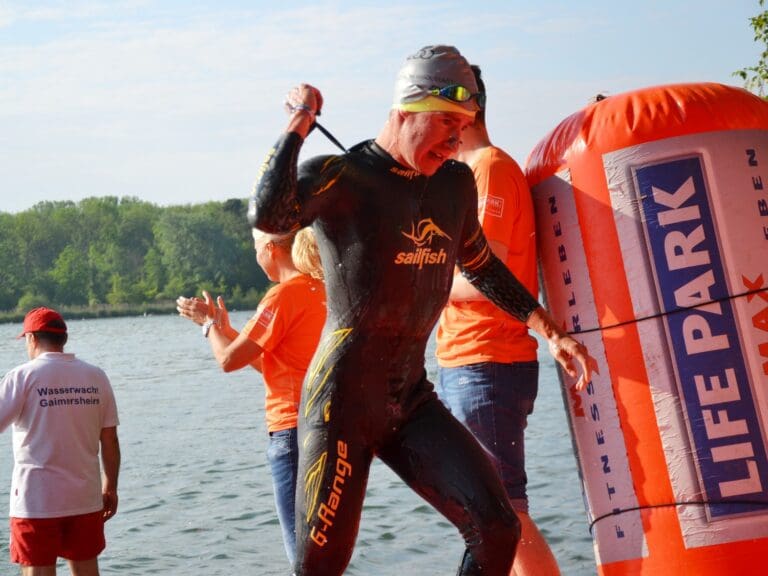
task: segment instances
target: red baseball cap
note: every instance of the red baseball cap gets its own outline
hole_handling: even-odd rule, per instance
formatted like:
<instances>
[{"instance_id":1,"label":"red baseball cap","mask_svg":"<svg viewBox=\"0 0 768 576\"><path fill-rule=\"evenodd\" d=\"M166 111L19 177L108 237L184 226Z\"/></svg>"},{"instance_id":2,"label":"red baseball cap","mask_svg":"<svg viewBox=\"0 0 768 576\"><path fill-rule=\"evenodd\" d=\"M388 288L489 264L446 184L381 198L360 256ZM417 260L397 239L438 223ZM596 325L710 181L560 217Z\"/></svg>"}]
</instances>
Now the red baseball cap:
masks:
<instances>
[{"instance_id":1,"label":"red baseball cap","mask_svg":"<svg viewBox=\"0 0 768 576\"><path fill-rule=\"evenodd\" d=\"M55 310L45 307L41 307L30 310L25 316L23 326L23 331L17 338L22 338L25 334L34 332L63 333L67 333L67 327L62 316Z\"/></svg>"}]
</instances>

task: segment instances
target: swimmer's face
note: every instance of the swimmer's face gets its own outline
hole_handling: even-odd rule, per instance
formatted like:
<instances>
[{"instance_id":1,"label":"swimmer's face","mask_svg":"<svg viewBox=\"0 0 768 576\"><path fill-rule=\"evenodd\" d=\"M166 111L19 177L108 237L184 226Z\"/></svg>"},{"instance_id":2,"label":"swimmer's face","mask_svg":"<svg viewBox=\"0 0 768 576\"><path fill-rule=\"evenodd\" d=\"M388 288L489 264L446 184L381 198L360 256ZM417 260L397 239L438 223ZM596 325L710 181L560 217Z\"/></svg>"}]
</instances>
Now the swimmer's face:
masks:
<instances>
[{"instance_id":1,"label":"swimmer's face","mask_svg":"<svg viewBox=\"0 0 768 576\"><path fill-rule=\"evenodd\" d=\"M429 176L435 173L445 161L454 157L458 150L461 135L464 130L473 123L473 118L467 115L453 112L403 112L403 120L398 138L398 151L400 156L399 160L422 174Z\"/></svg>"}]
</instances>

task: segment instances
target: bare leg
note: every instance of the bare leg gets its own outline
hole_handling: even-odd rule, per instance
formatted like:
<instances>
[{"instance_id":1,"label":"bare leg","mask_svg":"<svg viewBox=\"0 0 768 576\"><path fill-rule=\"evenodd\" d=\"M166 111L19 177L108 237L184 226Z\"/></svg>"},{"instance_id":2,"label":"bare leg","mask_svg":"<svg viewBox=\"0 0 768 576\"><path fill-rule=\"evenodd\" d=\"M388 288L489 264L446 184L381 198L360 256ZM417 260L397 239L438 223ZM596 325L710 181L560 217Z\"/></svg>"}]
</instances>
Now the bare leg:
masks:
<instances>
[{"instance_id":1,"label":"bare leg","mask_svg":"<svg viewBox=\"0 0 768 576\"><path fill-rule=\"evenodd\" d=\"M522 534L517 550L511 576L560 576L560 572L555 558L548 544L529 514L517 511L517 515L522 525Z\"/></svg>"},{"instance_id":2,"label":"bare leg","mask_svg":"<svg viewBox=\"0 0 768 576\"><path fill-rule=\"evenodd\" d=\"M82 561L74 561L68 560L69 567L73 576L99 576L99 572L97 558L95 557L91 559Z\"/></svg>"},{"instance_id":3,"label":"bare leg","mask_svg":"<svg viewBox=\"0 0 768 576\"><path fill-rule=\"evenodd\" d=\"M48 566L21 566L21 572L22 576L56 576L56 564Z\"/></svg>"}]
</instances>

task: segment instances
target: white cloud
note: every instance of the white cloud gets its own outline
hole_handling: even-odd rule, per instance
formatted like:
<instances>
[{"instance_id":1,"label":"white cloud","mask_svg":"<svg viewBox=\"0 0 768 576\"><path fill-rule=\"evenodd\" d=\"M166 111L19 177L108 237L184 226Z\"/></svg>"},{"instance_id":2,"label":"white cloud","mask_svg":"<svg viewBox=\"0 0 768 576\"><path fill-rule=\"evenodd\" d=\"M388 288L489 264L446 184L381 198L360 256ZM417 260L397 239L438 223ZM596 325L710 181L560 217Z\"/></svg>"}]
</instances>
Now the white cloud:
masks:
<instances>
[{"instance_id":1,"label":"white cloud","mask_svg":"<svg viewBox=\"0 0 768 576\"><path fill-rule=\"evenodd\" d=\"M457 2L416 3L412 2L302 2L280 5L223 0L219 3L139 1L95 2L85 0L70 2L0 3L0 143L5 151L0 163L5 185L14 189L15 209L26 207L50 193L45 186L44 169L56 174L59 193L82 196L125 191L161 202L175 202L174 189L183 189L185 198L204 199L235 190L245 182L286 121L280 104L289 87L300 81L310 81L322 89L327 103L320 120L347 145L375 135L386 118L394 76L406 55L429 43L452 43L484 68L491 93L491 133L520 160L540 137L597 91L614 91L682 75L679 62L690 62L712 44L702 30L658 63L643 57L641 38L627 32L640 24L619 14L619 1L606 10L590 3L569 8L490 0L476 7ZM305 148L307 155L334 149L320 134L312 134ZM697 58L709 70L715 70L715 56ZM716 22L718 33L724 35L723 22ZM733 69L753 63L746 61L733 64Z\"/></svg>"}]
</instances>

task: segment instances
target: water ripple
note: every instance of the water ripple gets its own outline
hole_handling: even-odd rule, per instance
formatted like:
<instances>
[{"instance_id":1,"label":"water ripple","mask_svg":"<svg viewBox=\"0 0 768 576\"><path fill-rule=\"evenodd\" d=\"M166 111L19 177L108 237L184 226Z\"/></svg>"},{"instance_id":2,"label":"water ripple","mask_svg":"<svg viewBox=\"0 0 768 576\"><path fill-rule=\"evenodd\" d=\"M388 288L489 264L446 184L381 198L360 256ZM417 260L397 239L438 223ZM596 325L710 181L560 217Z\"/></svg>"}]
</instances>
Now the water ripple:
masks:
<instances>
[{"instance_id":1,"label":"water ripple","mask_svg":"<svg viewBox=\"0 0 768 576\"><path fill-rule=\"evenodd\" d=\"M122 422L119 431L123 456L119 512L105 527L108 545L100 560L101 574L125 576L165 575L246 576L284 576L289 573L274 508L263 408L263 387L259 374L249 368L225 375L211 357L208 344L190 324L174 316L144 318L73 321L69 350L105 368L114 385ZM371 576L455 574L464 548L458 531L380 462L373 463L356 546L346 576ZM554 366L542 363L541 385L535 413L530 420L527 445L532 515L551 544L565 576L590 576L596 572L576 466ZM0 447L0 501L8 501L11 470L10 434L1 434ZM24 348L5 344L0 347L0 372L19 363ZM11 342L19 326L0 324L0 342ZM0 557L8 558L7 524L0 523ZM248 313L232 313L233 326L243 326ZM142 333L142 339L103 337L107 334L131 334ZM434 364L430 358L430 374L434 374Z\"/></svg>"}]
</instances>

